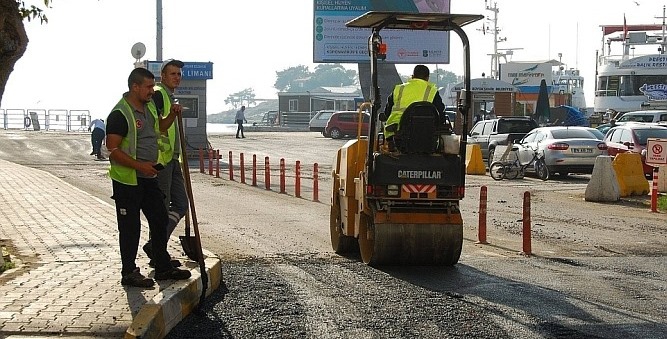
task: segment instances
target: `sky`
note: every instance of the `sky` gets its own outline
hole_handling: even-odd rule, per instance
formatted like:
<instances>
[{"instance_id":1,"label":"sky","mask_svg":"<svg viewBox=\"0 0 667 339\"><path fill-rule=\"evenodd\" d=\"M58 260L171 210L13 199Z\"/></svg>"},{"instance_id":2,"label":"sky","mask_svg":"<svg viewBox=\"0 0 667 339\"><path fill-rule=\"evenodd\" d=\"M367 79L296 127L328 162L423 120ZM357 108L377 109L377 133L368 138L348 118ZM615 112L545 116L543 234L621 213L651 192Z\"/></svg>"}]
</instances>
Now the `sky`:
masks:
<instances>
[{"instance_id":1,"label":"sky","mask_svg":"<svg viewBox=\"0 0 667 339\"><path fill-rule=\"evenodd\" d=\"M156 1L142 0L54 0L50 8L45 10L50 22L42 25L39 21L25 22L29 41L26 53L16 64L7 84L2 102L3 109L88 109L93 117L104 118L127 89L127 78L135 60L131 53L131 46L139 41L146 45L147 52L143 59L156 60ZM257 98L277 98L277 91L274 87L276 72L298 65L307 65L312 72L317 65L313 63L313 0L257 0L253 1L217 0L163 0L163 58L213 63L213 79L207 81L207 113L211 114L232 108L223 102L230 94L252 87ZM494 13L484 8L496 4L499 9L498 16L499 37L508 39L498 44L498 48L516 48L510 61L529 61L557 59L560 52L567 68L578 68L585 79L585 91L588 107L593 105L596 50L601 50L601 25L622 25L624 16L628 25L660 23L666 1L652 0L561 0L557 2L542 0L500 0L486 3L482 0L451 0L451 13L481 14L493 19ZM472 53L471 71L474 78L490 74L494 35L481 33L482 25L492 27L490 20L483 20L464 27L469 38ZM450 64L438 64L439 68L463 75L462 49L459 37L452 33ZM414 65L397 65L400 74L409 75ZM356 69L356 64L344 64L347 68Z\"/></svg>"}]
</instances>

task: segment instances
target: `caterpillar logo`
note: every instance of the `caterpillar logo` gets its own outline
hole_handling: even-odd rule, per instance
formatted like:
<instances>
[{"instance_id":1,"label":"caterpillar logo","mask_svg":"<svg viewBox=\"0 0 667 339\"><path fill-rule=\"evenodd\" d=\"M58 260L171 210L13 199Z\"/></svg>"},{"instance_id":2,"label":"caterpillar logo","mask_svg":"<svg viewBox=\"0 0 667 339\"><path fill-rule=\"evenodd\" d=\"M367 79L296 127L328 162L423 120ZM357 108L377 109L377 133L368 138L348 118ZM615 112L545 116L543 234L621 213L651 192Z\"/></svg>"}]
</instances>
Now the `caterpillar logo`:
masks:
<instances>
[{"instance_id":1,"label":"caterpillar logo","mask_svg":"<svg viewBox=\"0 0 667 339\"><path fill-rule=\"evenodd\" d=\"M442 179L442 171L418 171L402 170L398 170L398 178L403 179Z\"/></svg>"}]
</instances>

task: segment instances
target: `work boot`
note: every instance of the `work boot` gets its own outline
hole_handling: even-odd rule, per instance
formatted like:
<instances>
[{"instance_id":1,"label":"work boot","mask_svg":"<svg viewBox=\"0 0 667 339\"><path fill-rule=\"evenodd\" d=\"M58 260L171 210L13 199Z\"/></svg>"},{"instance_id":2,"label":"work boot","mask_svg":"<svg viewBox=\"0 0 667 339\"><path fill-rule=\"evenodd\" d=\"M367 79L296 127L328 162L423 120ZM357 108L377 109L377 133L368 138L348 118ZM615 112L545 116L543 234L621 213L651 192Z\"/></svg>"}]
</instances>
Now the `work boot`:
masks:
<instances>
[{"instance_id":1,"label":"work boot","mask_svg":"<svg viewBox=\"0 0 667 339\"><path fill-rule=\"evenodd\" d=\"M171 259L170 262L171 266L176 268L182 266L182 264L179 260L175 259ZM149 262L149 266L154 268L155 266L155 264L153 259L152 258Z\"/></svg>"},{"instance_id":2,"label":"work boot","mask_svg":"<svg viewBox=\"0 0 667 339\"><path fill-rule=\"evenodd\" d=\"M142 248L145 253L147 256L152 262L153 256L152 249L152 245L150 241L150 239Z\"/></svg>"},{"instance_id":3,"label":"work boot","mask_svg":"<svg viewBox=\"0 0 667 339\"><path fill-rule=\"evenodd\" d=\"M136 268L133 272L122 277L121 282L122 285L127 286L146 288L150 288L153 287L155 282L151 279L146 277L141 274L139 268Z\"/></svg>"},{"instance_id":4,"label":"work boot","mask_svg":"<svg viewBox=\"0 0 667 339\"><path fill-rule=\"evenodd\" d=\"M169 279L178 280L183 280L187 279L191 277L191 274L189 270L184 270L172 267L171 269L163 272L155 272L155 276L154 276L156 280L171 280Z\"/></svg>"}]
</instances>

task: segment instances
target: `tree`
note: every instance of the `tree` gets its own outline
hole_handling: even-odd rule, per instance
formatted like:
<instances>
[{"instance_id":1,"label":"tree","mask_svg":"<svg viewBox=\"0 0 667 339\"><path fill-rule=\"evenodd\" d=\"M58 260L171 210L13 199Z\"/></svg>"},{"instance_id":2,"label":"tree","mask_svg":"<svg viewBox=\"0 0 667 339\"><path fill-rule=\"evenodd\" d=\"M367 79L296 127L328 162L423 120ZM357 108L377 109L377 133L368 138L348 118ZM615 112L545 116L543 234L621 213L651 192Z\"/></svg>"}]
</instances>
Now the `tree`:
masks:
<instances>
[{"instance_id":1,"label":"tree","mask_svg":"<svg viewBox=\"0 0 667 339\"><path fill-rule=\"evenodd\" d=\"M248 106L252 105L256 103L254 90L251 88L247 88L243 90L229 95L225 100L225 104L231 104L235 108L236 108L242 105Z\"/></svg>"},{"instance_id":2,"label":"tree","mask_svg":"<svg viewBox=\"0 0 667 339\"><path fill-rule=\"evenodd\" d=\"M27 48L28 39L23 22L24 18L30 21L34 19L39 19L42 24L49 22L42 9L33 5L27 7L24 1L16 0L0 0L0 105L9 76L13 70L16 63L24 54ZM45 8L49 8L50 0L43 0Z\"/></svg>"},{"instance_id":3,"label":"tree","mask_svg":"<svg viewBox=\"0 0 667 339\"><path fill-rule=\"evenodd\" d=\"M276 81L273 86L280 91L289 91L299 87L298 82L304 80L310 76L310 72L307 66L299 65L300 66L291 67L282 71L276 71Z\"/></svg>"},{"instance_id":4,"label":"tree","mask_svg":"<svg viewBox=\"0 0 667 339\"><path fill-rule=\"evenodd\" d=\"M359 83L357 71L345 69L341 64L321 64L316 67L314 72L310 72L307 66L301 65L276 72L276 80L274 87L280 91L287 92L306 92L321 87L335 87L355 85Z\"/></svg>"}]
</instances>

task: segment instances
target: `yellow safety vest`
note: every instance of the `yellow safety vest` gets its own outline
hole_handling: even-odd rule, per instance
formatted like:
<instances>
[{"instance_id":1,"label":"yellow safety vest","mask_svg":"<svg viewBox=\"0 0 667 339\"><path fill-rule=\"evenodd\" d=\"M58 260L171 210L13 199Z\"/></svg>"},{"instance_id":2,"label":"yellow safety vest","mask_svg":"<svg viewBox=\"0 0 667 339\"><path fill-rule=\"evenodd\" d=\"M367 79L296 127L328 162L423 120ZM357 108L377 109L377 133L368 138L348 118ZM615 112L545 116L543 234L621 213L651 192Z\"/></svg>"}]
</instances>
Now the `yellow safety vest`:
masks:
<instances>
[{"instance_id":1,"label":"yellow safety vest","mask_svg":"<svg viewBox=\"0 0 667 339\"><path fill-rule=\"evenodd\" d=\"M169 145L169 148L165 148L165 152L160 152L159 158L159 162L165 165L172 160L174 153L175 147L176 133L178 133L178 122L174 121L172 125L167 129L167 133L166 138L164 135L160 135L161 142ZM154 88L155 91L161 93L163 101L163 107L162 118L166 117L170 113L171 105L171 99L169 95L168 90L161 85L163 84L157 84Z\"/></svg>"},{"instance_id":2,"label":"yellow safety vest","mask_svg":"<svg viewBox=\"0 0 667 339\"><path fill-rule=\"evenodd\" d=\"M132 106L123 98L117 104L112 111L120 111L126 119L128 127L127 135L120 142L119 149L130 156L132 159L136 159L137 132L135 119ZM114 180L127 185L137 186L137 180L136 169L124 166L119 164L110 157L109 176ZM151 100L147 105L149 112L153 115L155 123L154 126L156 135L160 136L159 122L155 105ZM162 148L158 139L158 149Z\"/></svg>"},{"instance_id":3,"label":"yellow safety vest","mask_svg":"<svg viewBox=\"0 0 667 339\"><path fill-rule=\"evenodd\" d=\"M385 137L393 136L400 128L400 120L406 108L411 104L415 102L424 101L432 102L437 92L435 84L429 82L418 78L412 78L406 83L395 86L393 93L393 100L394 104L391 112L386 122L385 131ZM388 131L387 128L392 125L396 125L395 131Z\"/></svg>"}]
</instances>

